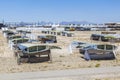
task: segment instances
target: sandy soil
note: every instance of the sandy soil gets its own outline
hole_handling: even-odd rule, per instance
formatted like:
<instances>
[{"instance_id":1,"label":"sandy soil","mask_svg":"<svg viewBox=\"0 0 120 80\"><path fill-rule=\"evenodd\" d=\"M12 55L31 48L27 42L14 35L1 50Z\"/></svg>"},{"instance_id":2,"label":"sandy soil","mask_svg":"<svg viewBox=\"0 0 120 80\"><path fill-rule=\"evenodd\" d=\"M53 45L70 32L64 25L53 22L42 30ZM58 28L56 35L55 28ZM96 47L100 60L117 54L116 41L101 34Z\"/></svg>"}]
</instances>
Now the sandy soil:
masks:
<instances>
[{"instance_id":1,"label":"sandy soil","mask_svg":"<svg viewBox=\"0 0 120 80\"><path fill-rule=\"evenodd\" d=\"M76 31L74 37L67 37L61 36L57 36L58 43L56 43L56 45L61 47L63 49L58 50L58 49L51 50L53 62L51 63L47 62L31 63L22 63L21 65L17 65L16 59L15 59L13 55L13 51L8 47L8 44L5 38L4 38L2 33L0 31L0 73L7 73L24 72L39 71L52 70L56 70L73 69L81 68L92 67L100 67L115 66L119 66L120 64L120 56L118 53L117 55L117 59L115 60L97 60L87 61L81 57L83 57L84 56L80 54L79 51L74 52L74 54L69 55L68 47L71 42L74 41L80 41L92 43L101 43L103 42L91 41L90 39L90 35L93 33L100 33L100 31L89 31L91 32L87 31ZM42 34L40 33L35 33L38 34ZM118 33L120 33L119 31Z\"/></svg>"}]
</instances>

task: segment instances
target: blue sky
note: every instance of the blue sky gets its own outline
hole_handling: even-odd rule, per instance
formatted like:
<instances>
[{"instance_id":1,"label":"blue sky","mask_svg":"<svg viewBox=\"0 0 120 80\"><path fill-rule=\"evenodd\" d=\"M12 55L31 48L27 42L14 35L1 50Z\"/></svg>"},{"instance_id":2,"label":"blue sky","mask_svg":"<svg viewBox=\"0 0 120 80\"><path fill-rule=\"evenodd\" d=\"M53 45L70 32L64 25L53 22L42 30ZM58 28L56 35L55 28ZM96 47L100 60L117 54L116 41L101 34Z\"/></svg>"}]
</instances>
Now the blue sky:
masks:
<instances>
[{"instance_id":1,"label":"blue sky","mask_svg":"<svg viewBox=\"0 0 120 80\"><path fill-rule=\"evenodd\" d=\"M8 22L18 22L23 21L28 22L45 21L59 22L62 21L85 21L101 23L108 22L119 22L120 20L120 0L0 0L0 21L4 20L3 19Z\"/></svg>"}]
</instances>

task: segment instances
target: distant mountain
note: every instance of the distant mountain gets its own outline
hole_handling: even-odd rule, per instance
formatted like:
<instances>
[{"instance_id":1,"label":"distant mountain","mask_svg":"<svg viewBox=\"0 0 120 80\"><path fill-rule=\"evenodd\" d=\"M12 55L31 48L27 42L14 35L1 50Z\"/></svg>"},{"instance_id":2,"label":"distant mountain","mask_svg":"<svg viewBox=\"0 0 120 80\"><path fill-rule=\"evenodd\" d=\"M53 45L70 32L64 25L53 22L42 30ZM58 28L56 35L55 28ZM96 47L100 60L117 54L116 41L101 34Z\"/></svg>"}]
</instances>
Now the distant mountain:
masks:
<instances>
[{"instance_id":1,"label":"distant mountain","mask_svg":"<svg viewBox=\"0 0 120 80\"><path fill-rule=\"evenodd\" d=\"M93 23L85 21L74 21L68 22L64 21L59 23L62 25L66 25L71 24L96 24L94 23Z\"/></svg>"},{"instance_id":2,"label":"distant mountain","mask_svg":"<svg viewBox=\"0 0 120 80\"><path fill-rule=\"evenodd\" d=\"M17 23L11 23L11 25L20 26L33 25L50 25L57 24L59 23L49 22L44 21L36 22L22 22L24 21ZM58 24L63 25L76 24L96 24L94 23L93 23L85 21L73 21L69 22L67 21L63 21ZM10 24L9 22L8 25Z\"/></svg>"},{"instance_id":3,"label":"distant mountain","mask_svg":"<svg viewBox=\"0 0 120 80\"><path fill-rule=\"evenodd\" d=\"M52 22L48 22L42 21L38 23L41 25L52 24L54 23Z\"/></svg>"}]
</instances>

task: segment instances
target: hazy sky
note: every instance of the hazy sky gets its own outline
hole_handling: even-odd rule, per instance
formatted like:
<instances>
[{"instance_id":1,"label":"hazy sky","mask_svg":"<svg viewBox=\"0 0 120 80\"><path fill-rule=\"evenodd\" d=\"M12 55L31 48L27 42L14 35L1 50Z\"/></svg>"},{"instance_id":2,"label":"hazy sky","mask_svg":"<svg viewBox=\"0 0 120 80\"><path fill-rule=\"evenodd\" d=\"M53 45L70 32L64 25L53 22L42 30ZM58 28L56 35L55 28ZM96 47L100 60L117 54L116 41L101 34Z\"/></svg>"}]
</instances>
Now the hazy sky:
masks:
<instances>
[{"instance_id":1,"label":"hazy sky","mask_svg":"<svg viewBox=\"0 0 120 80\"><path fill-rule=\"evenodd\" d=\"M120 0L0 0L0 21L4 20L10 22L17 22L24 21L28 22L45 21L59 22L62 21L81 21L98 22L98 23L105 22L116 22L120 21Z\"/></svg>"}]
</instances>

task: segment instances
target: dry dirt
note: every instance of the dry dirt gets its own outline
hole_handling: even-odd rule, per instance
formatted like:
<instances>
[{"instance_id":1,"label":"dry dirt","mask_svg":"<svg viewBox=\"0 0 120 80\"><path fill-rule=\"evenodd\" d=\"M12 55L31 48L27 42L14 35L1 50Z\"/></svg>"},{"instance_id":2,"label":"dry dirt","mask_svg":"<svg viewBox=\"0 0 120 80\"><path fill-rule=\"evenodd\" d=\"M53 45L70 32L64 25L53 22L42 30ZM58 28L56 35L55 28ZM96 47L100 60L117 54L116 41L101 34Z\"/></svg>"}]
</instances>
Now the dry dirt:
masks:
<instances>
[{"instance_id":1,"label":"dry dirt","mask_svg":"<svg viewBox=\"0 0 120 80\"><path fill-rule=\"evenodd\" d=\"M6 40L6 38L4 38L2 33L0 30L0 73L7 73L24 72L40 71L53 70L59 70L70 69L74 69L90 67L100 67L115 66L119 66L120 64L120 56L118 53L117 55L117 59L115 60L97 60L87 61L81 57L83 57L83 55L79 53L79 51L74 52L74 54L69 55L68 47L71 42L74 41L80 41L92 43L101 43L103 42L91 41L90 39L90 35L93 33L100 33L100 31L77 31L72 33L75 33L75 36L73 37L57 36L58 43L56 43L56 45L61 47L63 49L57 49L51 50L52 55L52 59L53 59L52 63L47 62L31 63L22 63L21 65L17 65L16 60L13 55L13 51L11 50L10 49ZM40 35L42 33L35 33ZM116 32L119 33L120 33L120 32Z\"/></svg>"}]
</instances>

